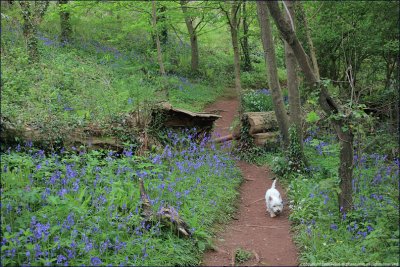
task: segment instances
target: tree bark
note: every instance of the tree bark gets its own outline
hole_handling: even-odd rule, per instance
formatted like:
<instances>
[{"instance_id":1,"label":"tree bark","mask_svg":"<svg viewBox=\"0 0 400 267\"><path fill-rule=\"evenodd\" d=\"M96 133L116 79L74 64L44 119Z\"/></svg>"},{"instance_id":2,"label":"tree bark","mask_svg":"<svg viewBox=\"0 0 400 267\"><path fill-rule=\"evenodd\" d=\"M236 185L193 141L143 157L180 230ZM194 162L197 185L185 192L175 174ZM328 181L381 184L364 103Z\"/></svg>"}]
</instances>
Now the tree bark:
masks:
<instances>
[{"instance_id":1,"label":"tree bark","mask_svg":"<svg viewBox=\"0 0 400 267\"><path fill-rule=\"evenodd\" d=\"M231 10L231 14L230 19L231 17L230 26L232 43L234 54L234 60L235 82L235 86L237 93L238 97L242 97L241 96L242 87L241 89L240 68L240 56L239 49L238 28L238 20L237 15L240 3L234 2L232 5Z\"/></svg>"},{"instance_id":2,"label":"tree bark","mask_svg":"<svg viewBox=\"0 0 400 267\"><path fill-rule=\"evenodd\" d=\"M269 85L271 89L274 106L274 109L279 127L280 132L282 136L283 144L286 149L289 145L289 138L288 129L289 127L288 118L284 104L282 94L279 83L275 51L272 35L272 31L267 7L266 2L261 1L257 1L257 11L259 19L261 33L261 37L264 50L265 61L267 66L268 74Z\"/></svg>"},{"instance_id":3,"label":"tree bark","mask_svg":"<svg viewBox=\"0 0 400 267\"><path fill-rule=\"evenodd\" d=\"M297 67L297 62L293 51L286 41L284 41L285 45L285 59L287 74L288 93L289 101L289 115L290 113L289 122L290 127L296 127L296 132L297 134L296 139L300 147L300 156L302 161L304 157L303 148L302 121L300 97L300 94L298 86ZM289 1L284 2L288 9L289 13L285 13L286 20L288 23L293 22L293 28L294 26L294 19L293 2Z\"/></svg>"},{"instance_id":4,"label":"tree bark","mask_svg":"<svg viewBox=\"0 0 400 267\"><path fill-rule=\"evenodd\" d=\"M351 187L353 170L353 135L347 122L348 118L340 116L339 111L340 113L339 107L329 94L325 86L319 82L314 74L312 69L309 64L305 52L296 35L289 25L285 20L282 15L277 2L271 1L266 3L279 31L283 37L291 47L301 68L304 73L308 86L312 89L319 90L319 103L321 107L328 116L337 115L332 121L340 143L340 165L339 169L340 185L341 192L339 194L339 208L342 213L347 212L353 207L352 194L352 185Z\"/></svg>"},{"instance_id":5,"label":"tree bark","mask_svg":"<svg viewBox=\"0 0 400 267\"><path fill-rule=\"evenodd\" d=\"M60 10L59 14L60 16L60 22L61 30L60 41L63 45L67 44L71 41L72 33L72 29L70 21L70 13L67 11L65 11L65 6L67 5L68 1L69 0L59 0L58 2Z\"/></svg>"},{"instance_id":6,"label":"tree bark","mask_svg":"<svg viewBox=\"0 0 400 267\"><path fill-rule=\"evenodd\" d=\"M160 41L158 32L157 27L156 5L156 1L154 0L152 2L152 19L153 29L155 32L155 38L157 50L157 57L160 69L160 73L163 75L167 74L165 72L165 71L162 58L162 54Z\"/></svg>"},{"instance_id":7,"label":"tree bark","mask_svg":"<svg viewBox=\"0 0 400 267\"><path fill-rule=\"evenodd\" d=\"M243 3L242 9L243 23L243 38L241 43L242 45L243 55L244 61L243 70L246 71L250 71L253 69L251 63L249 48L248 36L249 34L249 26L247 21L246 2L245 0Z\"/></svg>"},{"instance_id":8,"label":"tree bark","mask_svg":"<svg viewBox=\"0 0 400 267\"><path fill-rule=\"evenodd\" d=\"M191 49L191 71L194 73L198 72L199 62L199 52L198 47L197 34L195 29L193 25L193 18L188 15L187 4L188 0L181 0L180 2L182 11L184 15L185 21L185 23L187 27L190 39Z\"/></svg>"},{"instance_id":9,"label":"tree bark","mask_svg":"<svg viewBox=\"0 0 400 267\"><path fill-rule=\"evenodd\" d=\"M301 2L298 3L299 7L299 11L303 14L302 15L304 26L304 28L306 35L307 42L310 49L310 53L315 75L317 80L321 79L320 78L320 73L317 60L315 49L311 36L311 31L307 21L306 13L305 12L303 6Z\"/></svg>"},{"instance_id":10,"label":"tree bark","mask_svg":"<svg viewBox=\"0 0 400 267\"><path fill-rule=\"evenodd\" d=\"M37 35L37 28L40 23L49 4L49 2L47 1L32 2L28 1L21 1L19 2L22 12L22 16L24 21L23 28L23 34L26 40L27 44L27 48L29 60L32 63L38 62L39 60L38 42Z\"/></svg>"},{"instance_id":11,"label":"tree bark","mask_svg":"<svg viewBox=\"0 0 400 267\"><path fill-rule=\"evenodd\" d=\"M159 21L161 25L160 38L160 42L162 45L166 45L168 41L168 30L166 26L165 19L166 21L165 11L166 13L167 8L165 5L161 5L158 9L157 7L157 11L159 15L158 17L157 15L157 21Z\"/></svg>"}]
</instances>

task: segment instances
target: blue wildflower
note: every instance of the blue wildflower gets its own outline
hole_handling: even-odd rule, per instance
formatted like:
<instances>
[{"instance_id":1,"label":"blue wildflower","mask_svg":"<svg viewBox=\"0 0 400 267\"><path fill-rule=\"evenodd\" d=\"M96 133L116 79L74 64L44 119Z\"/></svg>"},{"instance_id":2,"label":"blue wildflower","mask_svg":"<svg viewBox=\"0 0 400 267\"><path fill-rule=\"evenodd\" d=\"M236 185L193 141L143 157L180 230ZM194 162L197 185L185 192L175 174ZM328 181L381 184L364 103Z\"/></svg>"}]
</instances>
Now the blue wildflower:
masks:
<instances>
[{"instance_id":1,"label":"blue wildflower","mask_svg":"<svg viewBox=\"0 0 400 267\"><path fill-rule=\"evenodd\" d=\"M57 256L57 264L61 264L68 259L63 255L62 256L61 254Z\"/></svg>"},{"instance_id":2,"label":"blue wildflower","mask_svg":"<svg viewBox=\"0 0 400 267\"><path fill-rule=\"evenodd\" d=\"M91 260L92 267L93 266L97 266L101 264L102 264L102 262L100 258L96 257L92 257Z\"/></svg>"}]
</instances>

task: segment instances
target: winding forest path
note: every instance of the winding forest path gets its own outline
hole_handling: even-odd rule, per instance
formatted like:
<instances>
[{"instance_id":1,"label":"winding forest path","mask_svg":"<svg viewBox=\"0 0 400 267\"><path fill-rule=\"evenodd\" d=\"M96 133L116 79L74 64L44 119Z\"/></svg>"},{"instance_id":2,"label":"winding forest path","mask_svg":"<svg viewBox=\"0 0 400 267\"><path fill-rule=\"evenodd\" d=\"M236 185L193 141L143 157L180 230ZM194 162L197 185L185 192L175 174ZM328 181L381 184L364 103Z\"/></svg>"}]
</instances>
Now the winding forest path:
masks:
<instances>
[{"instance_id":1,"label":"winding forest path","mask_svg":"<svg viewBox=\"0 0 400 267\"><path fill-rule=\"evenodd\" d=\"M292 240L290 230L290 224L288 220L289 210L285 207L283 213L275 218L271 218L266 212L264 196L267 188L270 188L272 183L272 175L271 171L264 167L260 167L238 160L237 165L241 170L245 180L240 187L240 201L238 209L233 220L227 224L221 232L217 234L214 243L217 247L216 251L212 250L206 252L203 259L203 266L232 266L233 256L237 248L241 248L247 251L253 251L254 258L242 264L247 266L251 265L258 266L293 266L298 265L297 258L297 250ZM211 111L218 110L222 117L216 121L214 134L222 136L226 135L230 133L229 128L238 110L238 102L236 98L220 100L206 108L206 111ZM277 188L280 191L285 203L286 197L278 181Z\"/></svg>"}]
</instances>

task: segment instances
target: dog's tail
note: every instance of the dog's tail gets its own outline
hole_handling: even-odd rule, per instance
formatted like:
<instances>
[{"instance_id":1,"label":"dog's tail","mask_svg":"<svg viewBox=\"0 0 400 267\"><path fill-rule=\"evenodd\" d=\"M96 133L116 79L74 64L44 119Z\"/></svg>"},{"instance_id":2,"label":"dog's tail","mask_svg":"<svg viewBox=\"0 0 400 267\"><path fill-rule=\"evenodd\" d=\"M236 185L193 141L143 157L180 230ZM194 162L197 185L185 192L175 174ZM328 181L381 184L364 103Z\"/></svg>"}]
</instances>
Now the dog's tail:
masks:
<instances>
[{"instance_id":1,"label":"dog's tail","mask_svg":"<svg viewBox=\"0 0 400 267\"><path fill-rule=\"evenodd\" d=\"M275 188L275 185L277 180L278 179L274 178L271 188Z\"/></svg>"}]
</instances>

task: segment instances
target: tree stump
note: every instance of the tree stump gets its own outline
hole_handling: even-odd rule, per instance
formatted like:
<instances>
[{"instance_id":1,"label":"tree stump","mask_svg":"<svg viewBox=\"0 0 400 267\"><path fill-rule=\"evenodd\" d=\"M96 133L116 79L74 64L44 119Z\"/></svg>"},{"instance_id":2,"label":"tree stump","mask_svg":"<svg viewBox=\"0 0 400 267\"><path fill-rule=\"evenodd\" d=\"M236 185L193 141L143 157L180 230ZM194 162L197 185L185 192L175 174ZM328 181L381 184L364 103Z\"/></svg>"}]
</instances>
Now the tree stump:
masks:
<instances>
[{"instance_id":1,"label":"tree stump","mask_svg":"<svg viewBox=\"0 0 400 267\"><path fill-rule=\"evenodd\" d=\"M172 207L167 208L165 207L161 207L158 212L155 213L152 208L147 193L146 193L143 180L140 177L139 181L139 185L141 201L142 202L141 207L142 213L141 213L144 218L146 223L151 225L154 223L160 222L162 225L172 227L175 233L182 236L187 237L191 237L191 232L187 223L180 217L178 212Z\"/></svg>"}]
</instances>

